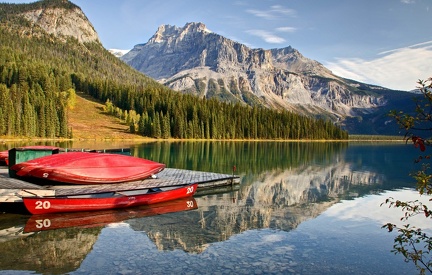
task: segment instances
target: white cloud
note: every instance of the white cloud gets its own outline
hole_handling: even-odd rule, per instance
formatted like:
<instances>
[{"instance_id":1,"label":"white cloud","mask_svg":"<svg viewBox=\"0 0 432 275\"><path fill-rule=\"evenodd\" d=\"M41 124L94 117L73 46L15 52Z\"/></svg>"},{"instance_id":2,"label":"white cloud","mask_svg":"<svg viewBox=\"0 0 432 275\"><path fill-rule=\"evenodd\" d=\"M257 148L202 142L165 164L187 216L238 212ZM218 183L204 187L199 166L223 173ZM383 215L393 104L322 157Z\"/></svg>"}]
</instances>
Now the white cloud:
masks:
<instances>
[{"instance_id":1,"label":"white cloud","mask_svg":"<svg viewBox=\"0 0 432 275\"><path fill-rule=\"evenodd\" d=\"M415 0L401 0L401 3L406 4L411 4L415 3Z\"/></svg>"},{"instance_id":2,"label":"white cloud","mask_svg":"<svg viewBox=\"0 0 432 275\"><path fill-rule=\"evenodd\" d=\"M297 29L294 27L279 27L275 29L277 30L275 31L283 32L287 32L291 33L296 31Z\"/></svg>"},{"instance_id":3,"label":"white cloud","mask_svg":"<svg viewBox=\"0 0 432 275\"><path fill-rule=\"evenodd\" d=\"M266 43L280 44L285 42L285 39L276 35L273 34L273 33L263 30L248 30L246 32L252 35L257 36L263 39Z\"/></svg>"},{"instance_id":4,"label":"white cloud","mask_svg":"<svg viewBox=\"0 0 432 275\"><path fill-rule=\"evenodd\" d=\"M432 41L428 41L426 42L420 43L412 45L407 47L390 50L382 52L379 53L379 55L387 54L390 53L395 52L409 48L413 49L420 48L428 49L432 49Z\"/></svg>"},{"instance_id":5,"label":"white cloud","mask_svg":"<svg viewBox=\"0 0 432 275\"><path fill-rule=\"evenodd\" d=\"M269 20L275 19L276 15L268 11L264 11L254 10L248 9L247 12L252 14L258 17L259 17Z\"/></svg>"},{"instance_id":6,"label":"white cloud","mask_svg":"<svg viewBox=\"0 0 432 275\"><path fill-rule=\"evenodd\" d=\"M286 8L280 5L273 5L275 6L271 6L271 12L276 13L277 13L288 16L294 16L296 15L296 11L292 9Z\"/></svg>"},{"instance_id":7,"label":"white cloud","mask_svg":"<svg viewBox=\"0 0 432 275\"><path fill-rule=\"evenodd\" d=\"M407 47L379 53L380 57L372 60L366 60L358 58L340 58L333 62L324 63L326 67L333 71L334 74L347 78L370 84L374 84L394 89L403 90L414 90L417 86L417 81L420 79L424 80L432 76L432 41L414 45Z\"/></svg>"},{"instance_id":8,"label":"white cloud","mask_svg":"<svg viewBox=\"0 0 432 275\"><path fill-rule=\"evenodd\" d=\"M245 11L256 16L262 18L269 20L272 20L280 18L286 16L295 16L296 12L295 10L289 9L279 5L273 5L275 6L271 6L269 10L261 10L249 9Z\"/></svg>"}]
</instances>

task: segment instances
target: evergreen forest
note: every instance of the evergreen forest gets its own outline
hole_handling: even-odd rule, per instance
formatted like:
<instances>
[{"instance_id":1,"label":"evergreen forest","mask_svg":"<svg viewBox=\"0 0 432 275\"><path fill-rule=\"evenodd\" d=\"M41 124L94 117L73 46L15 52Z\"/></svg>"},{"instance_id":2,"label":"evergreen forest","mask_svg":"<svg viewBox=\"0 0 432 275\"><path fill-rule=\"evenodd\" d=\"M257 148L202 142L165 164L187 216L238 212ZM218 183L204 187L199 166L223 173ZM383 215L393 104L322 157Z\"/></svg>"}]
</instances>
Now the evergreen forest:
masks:
<instances>
[{"instance_id":1,"label":"evergreen forest","mask_svg":"<svg viewBox=\"0 0 432 275\"><path fill-rule=\"evenodd\" d=\"M253 107L194 96L173 91L126 65L96 42L83 44L70 37L59 38L45 33L42 29L30 28L28 22L21 17L13 15L37 5L56 5L71 9L72 4L68 2L51 0L29 4L0 4L0 136L16 137L73 138L73 129L68 124L68 113L73 111L74 100L77 95L84 93L105 104L105 111L124 120L130 127L130 131L146 137L165 138L200 139L348 139L348 133L330 121L303 116L284 110L269 109L257 106Z\"/></svg>"}]
</instances>

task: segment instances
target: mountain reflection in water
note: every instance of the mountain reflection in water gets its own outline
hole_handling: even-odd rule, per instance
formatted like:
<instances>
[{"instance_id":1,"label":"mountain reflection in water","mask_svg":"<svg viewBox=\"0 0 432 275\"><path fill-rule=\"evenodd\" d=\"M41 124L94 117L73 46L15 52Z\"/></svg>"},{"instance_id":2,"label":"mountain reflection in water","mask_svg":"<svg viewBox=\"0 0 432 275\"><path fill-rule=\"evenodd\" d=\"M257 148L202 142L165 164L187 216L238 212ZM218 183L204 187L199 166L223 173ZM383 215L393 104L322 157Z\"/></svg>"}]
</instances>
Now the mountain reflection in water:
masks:
<instances>
[{"instance_id":1,"label":"mountain reflection in water","mask_svg":"<svg viewBox=\"0 0 432 275\"><path fill-rule=\"evenodd\" d=\"M298 233L299 226L311 229L310 224L321 222L325 218L339 220L333 209L349 205L341 202L360 200L383 192L413 186L409 174L415 167L410 160L415 158L416 152L408 146L399 144L366 144L293 142L159 142L131 146L133 155L165 163L167 167L229 173L234 165L238 174L242 177L240 185L232 188L227 187L219 192L208 190L195 196L197 208L190 211L183 211L153 216L125 216L121 219L112 221L136 232L145 234L157 251L170 251L175 254L164 254L164 257L173 257L172 261L182 259L192 263L187 266L192 274L202 270L203 266L212 264L202 258L196 264L192 255L204 255L214 253L215 245L224 252L224 244L241 241L242 237L263 234L263 240L267 240L269 246L262 244L263 251L249 251L247 243L237 244L238 255L247 254L244 264L250 268L244 271L259 270L258 266L247 265L249 257L253 263L260 263L264 254L270 253L275 259L263 258L275 266L274 273L294 272L303 273L298 268L313 274L313 264L309 269L298 262L292 252L303 245L290 239L290 235L283 235L282 232L291 232L300 242L303 235ZM2 259L0 263L0 270L31 270L43 273L58 274L79 270L97 274L97 267L93 270L88 261L93 261L95 257L108 265L118 261L132 262L139 268L139 259L123 259L121 254L114 260L102 249L95 249L94 245L100 242L100 246L109 245L112 235L100 235L107 227L103 225L93 228L82 226L30 234L22 232L14 233L12 237L5 233L0 235ZM232 273L240 263L231 265L229 256L219 267L221 273ZM388 237L388 247L382 248L392 257L391 251L392 236L384 235ZM319 246L318 239L308 237L303 243ZM309 250L305 250L297 253L318 257L325 257ZM23 227L22 219L16 219L17 224L12 224L8 229ZM260 266L262 273L273 273L262 261ZM378 229L384 223L391 220L378 220L375 225ZM339 274L347 272L343 267L350 264L346 263L340 267ZM289 243L278 246L278 240L289 240ZM167 264L164 270L169 273L175 271ZM122 227L113 230L129 235ZM278 257L288 263L273 263ZM398 213L386 217L399 220ZM185 251L186 255L180 256L174 251ZM342 242L348 242L352 236L347 236ZM383 201L387 198L382 195L377 198ZM339 273L329 267L328 272ZM398 259L394 262L403 264L403 260ZM321 226L324 231L327 227L325 223ZM147 243L146 249L152 249ZM321 269L324 275L327 269ZM336 266L336 262L328 262ZM331 250L326 252L331 255Z\"/></svg>"}]
</instances>

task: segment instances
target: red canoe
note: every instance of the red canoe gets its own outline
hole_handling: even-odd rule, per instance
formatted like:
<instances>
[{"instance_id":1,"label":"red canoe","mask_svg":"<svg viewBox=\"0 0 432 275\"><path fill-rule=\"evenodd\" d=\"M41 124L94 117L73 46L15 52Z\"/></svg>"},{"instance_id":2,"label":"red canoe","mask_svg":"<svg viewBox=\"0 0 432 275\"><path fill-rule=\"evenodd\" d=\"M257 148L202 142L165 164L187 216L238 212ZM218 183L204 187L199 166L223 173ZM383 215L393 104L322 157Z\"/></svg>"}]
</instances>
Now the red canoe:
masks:
<instances>
[{"instance_id":1,"label":"red canoe","mask_svg":"<svg viewBox=\"0 0 432 275\"><path fill-rule=\"evenodd\" d=\"M4 151L1 151L0 154L0 165L6 165L8 164L7 159L8 161L8 150Z\"/></svg>"},{"instance_id":2,"label":"red canoe","mask_svg":"<svg viewBox=\"0 0 432 275\"><path fill-rule=\"evenodd\" d=\"M65 213L59 213L36 215L32 215L27 222L24 231L25 233L64 228L77 227L87 227L103 226L112 223L119 222L130 219L146 217L176 212L186 211L196 209L198 208L196 201L192 196L187 198L181 199L150 205L123 209L119 209L100 211L85 212Z\"/></svg>"},{"instance_id":3,"label":"red canoe","mask_svg":"<svg viewBox=\"0 0 432 275\"><path fill-rule=\"evenodd\" d=\"M118 183L144 179L160 172L165 168L165 164L163 164L149 160L125 155L101 153L77 152L70 152L68 153L63 153L46 156L13 165L10 169L16 171L16 175L22 177L30 177L49 180L58 182L74 184L93 184Z\"/></svg>"},{"instance_id":4,"label":"red canoe","mask_svg":"<svg viewBox=\"0 0 432 275\"><path fill-rule=\"evenodd\" d=\"M91 211L123 208L142 205L146 205L164 202L189 197L195 194L198 184L196 183L191 185L181 186L161 187L156 190L150 189L135 190L119 192L113 192L94 194L80 195L57 197L22 197L25 206L31 214L43 214L65 212Z\"/></svg>"}]
</instances>

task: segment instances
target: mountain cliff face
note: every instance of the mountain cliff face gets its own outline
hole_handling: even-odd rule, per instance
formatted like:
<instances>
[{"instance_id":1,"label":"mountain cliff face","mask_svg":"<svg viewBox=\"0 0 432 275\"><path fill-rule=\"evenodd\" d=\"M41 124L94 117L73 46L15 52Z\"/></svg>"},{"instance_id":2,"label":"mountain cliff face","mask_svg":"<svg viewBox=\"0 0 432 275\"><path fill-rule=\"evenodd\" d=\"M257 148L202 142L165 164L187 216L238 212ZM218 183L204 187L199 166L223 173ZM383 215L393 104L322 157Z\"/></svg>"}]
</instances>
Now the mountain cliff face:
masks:
<instances>
[{"instance_id":1,"label":"mountain cliff face","mask_svg":"<svg viewBox=\"0 0 432 275\"><path fill-rule=\"evenodd\" d=\"M0 8L0 14L3 20L6 17L12 23L13 19L18 20L24 19L28 22L27 27L23 29L22 24L13 27L18 27L18 32L22 35L29 35L33 36L44 35L40 33L47 33L61 39L66 40L69 36L77 39L79 43L92 42L100 43L98 35L93 26L79 7L66 0L46 0L25 5L5 4Z\"/></svg>"},{"instance_id":2,"label":"mountain cliff face","mask_svg":"<svg viewBox=\"0 0 432 275\"><path fill-rule=\"evenodd\" d=\"M389 129L388 118L384 119L383 111L399 107L392 102L396 98L412 96L405 92L389 90L381 87L357 82L338 77L318 62L305 57L298 51L291 47L267 50L261 49L253 49L209 31L203 23L188 23L183 28L167 25L162 25L147 43L137 45L129 52L120 58L136 69L156 79L170 88L208 98L213 98L236 103L286 109L303 114L329 118L345 127L352 133L382 134Z\"/></svg>"},{"instance_id":3,"label":"mountain cliff face","mask_svg":"<svg viewBox=\"0 0 432 275\"><path fill-rule=\"evenodd\" d=\"M80 42L99 42L98 35L81 10L77 8L71 11L59 8L53 8L51 9L42 9L26 12L22 14L23 17L33 24L38 26L43 29L48 33L57 36L70 36L75 38Z\"/></svg>"}]
</instances>

